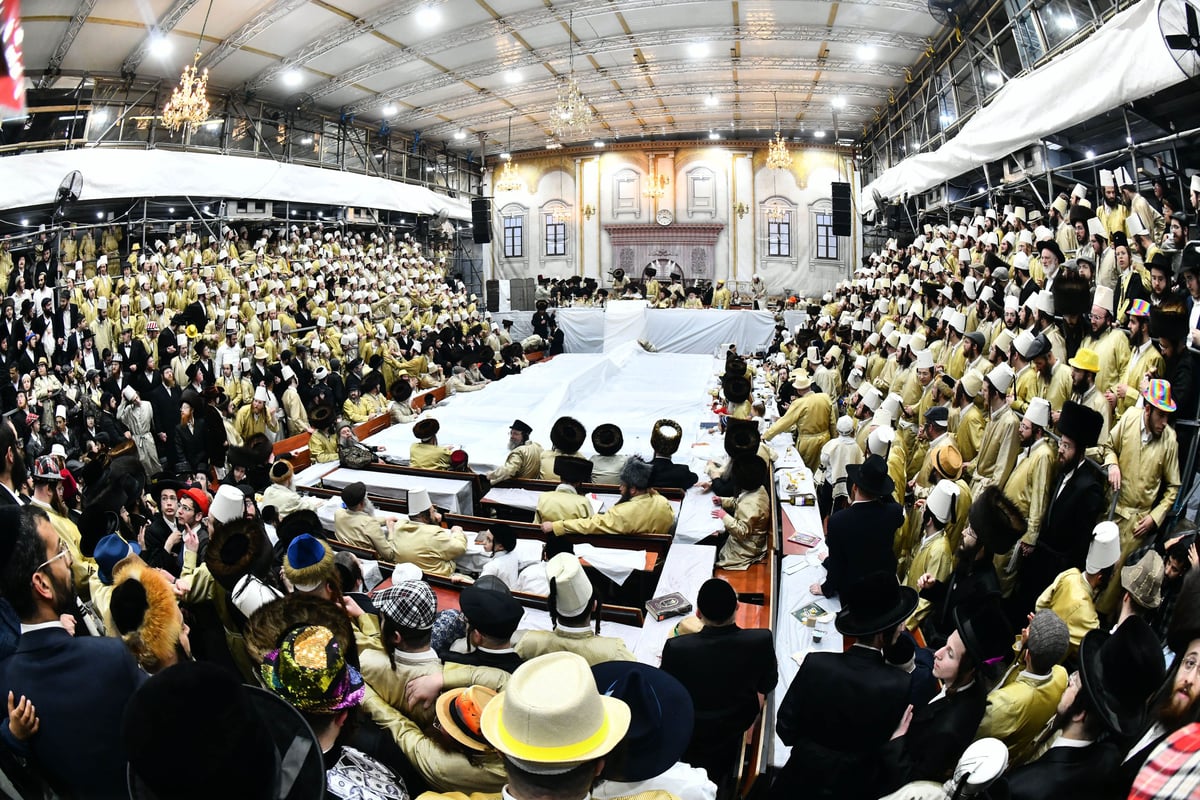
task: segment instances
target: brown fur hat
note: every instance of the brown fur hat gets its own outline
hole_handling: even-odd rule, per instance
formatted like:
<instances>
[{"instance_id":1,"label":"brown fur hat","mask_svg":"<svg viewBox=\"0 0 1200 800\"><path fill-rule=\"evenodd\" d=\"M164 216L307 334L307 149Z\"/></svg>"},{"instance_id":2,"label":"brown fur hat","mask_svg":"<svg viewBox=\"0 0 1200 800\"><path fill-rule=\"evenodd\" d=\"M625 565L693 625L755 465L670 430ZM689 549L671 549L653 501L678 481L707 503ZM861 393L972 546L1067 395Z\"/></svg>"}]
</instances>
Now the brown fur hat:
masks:
<instances>
[{"instance_id":1,"label":"brown fur hat","mask_svg":"<svg viewBox=\"0 0 1200 800\"><path fill-rule=\"evenodd\" d=\"M183 617L171 586L159 571L149 567L138 556L128 556L114 567L114 584L105 625L111 630L117 632L140 664L147 672L154 673L161 669L175 657L183 627Z\"/></svg>"}]
</instances>

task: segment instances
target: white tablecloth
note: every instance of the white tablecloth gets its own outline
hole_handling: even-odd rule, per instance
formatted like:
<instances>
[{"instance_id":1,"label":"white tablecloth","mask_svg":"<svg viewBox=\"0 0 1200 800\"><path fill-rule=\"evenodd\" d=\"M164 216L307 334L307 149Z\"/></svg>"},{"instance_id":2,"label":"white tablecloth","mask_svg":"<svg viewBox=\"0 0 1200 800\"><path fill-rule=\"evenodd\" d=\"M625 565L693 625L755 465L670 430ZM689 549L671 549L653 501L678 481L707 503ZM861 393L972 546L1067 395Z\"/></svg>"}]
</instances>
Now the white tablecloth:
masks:
<instances>
[{"instance_id":1,"label":"white tablecloth","mask_svg":"<svg viewBox=\"0 0 1200 800\"><path fill-rule=\"evenodd\" d=\"M790 685L798 672L799 664L793 656L815 651L840 652L843 648L843 638L831 622L820 624L824 634L821 643L813 643L813 629L803 624L791 613L815 601L834 614L842 608L837 598L814 597L809 591L811 584L824 580L825 572L824 567L815 562L815 558L807 554L786 556L782 561L775 642L779 671L779 682L773 694L774 719ZM786 764L791 750L774 735L771 763L775 766ZM814 552L826 549L822 543Z\"/></svg>"},{"instance_id":2,"label":"white tablecloth","mask_svg":"<svg viewBox=\"0 0 1200 800\"><path fill-rule=\"evenodd\" d=\"M360 481L367 485L368 493L401 499L405 499L409 490L423 488L427 490L433 504L456 514L470 514L473 510L472 491L470 481L446 479L343 468L338 468L323 478L324 485L329 488L340 489L352 483Z\"/></svg>"},{"instance_id":3,"label":"white tablecloth","mask_svg":"<svg viewBox=\"0 0 1200 800\"><path fill-rule=\"evenodd\" d=\"M681 593L695 606L700 586L712 576L716 555L716 548L711 546L687 544L676 541L671 547L654 593L655 598L675 591ZM680 620L674 617L659 621L647 617L642 629L642 634L636 645L627 642L639 661L656 666L660 665L663 646Z\"/></svg>"}]
</instances>

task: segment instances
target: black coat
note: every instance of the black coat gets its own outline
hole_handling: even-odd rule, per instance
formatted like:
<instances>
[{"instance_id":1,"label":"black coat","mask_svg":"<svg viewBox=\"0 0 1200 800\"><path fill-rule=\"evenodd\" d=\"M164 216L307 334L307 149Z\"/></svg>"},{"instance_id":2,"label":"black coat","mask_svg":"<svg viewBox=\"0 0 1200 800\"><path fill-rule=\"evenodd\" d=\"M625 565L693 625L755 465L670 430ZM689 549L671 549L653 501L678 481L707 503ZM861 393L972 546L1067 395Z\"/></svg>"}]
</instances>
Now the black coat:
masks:
<instances>
[{"instance_id":1,"label":"black coat","mask_svg":"<svg viewBox=\"0 0 1200 800\"><path fill-rule=\"evenodd\" d=\"M824 564L827 574L821 590L825 596L833 596L862 577L877 571L896 572L897 565L893 549L895 532L903 522L903 510L900 505L890 500L878 500L869 502L857 502L829 517L827 529L829 555Z\"/></svg>"},{"instance_id":2,"label":"black coat","mask_svg":"<svg viewBox=\"0 0 1200 800\"><path fill-rule=\"evenodd\" d=\"M880 651L856 645L844 653L813 652L807 655L781 704L776 721L776 732L783 743L792 747L791 756L771 787L770 800L874 800L881 753L902 717L908 703L909 676L899 668L886 664Z\"/></svg>"},{"instance_id":3,"label":"black coat","mask_svg":"<svg viewBox=\"0 0 1200 800\"><path fill-rule=\"evenodd\" d=\"M947 582L937 582L919 593L922 598L930 601L932 605L931 612L922 623L922 629L929 647L940 647L955 629L954 610L962 603L973 603L991 595L1000 595L1001 589L991 554L971 562L969 571L961 564L957 563Z\"/></svg>"},{"instance_id":4,"label":"black coat","mask_svg":"<svg viewBox=\"0 0 1200 800\"><path fill-rule=\"evenodd\" d=\"M122 641L107 637L73 637L60 626L22 634L16 653L5 662L2 691L37 699L37 712L42 728L27 744L35 766L48 776L51 782L72 796L102 798L127 798L126 757L119 732L126 703L147 677ZM5 742L11 742L5 725Z\"/></svg>"},{"instance_id":5,"label":"black coat","mask_svg":"<svg viewBox=\"0 0 1200 800\"><path fill-rule=\"evenodd\" d=\"M891 740L883 751L883 774L876 793L880 796L891 793L910 781L927 780L942 782L949 778L959 758L973 739L985 713L988 690L986 683L978 678L963 691L941 697L933 702L914 707L913 716L908 731L904 736Z\"/></svg>"},{"instance_id":6,"label":"black coat","mask_svg":"<svg viewBox=\"0 0 1200 800\"><path fill-rule=\"evenodd\" d=\"M1104 741L1081 748L1069 747L1053 747L1037 760L1011 771L1006 778L1011 800L1092 800L1111 794L1110 782L1123 756L1122 750L1112 741Z\"/></svg>"},{"instance_id":7,"label":"black coat","mask_svg":"<svg viewBox=\"0 0 1200 800\"><path fill-rule=\"evenodd\" d=\"M1051 488L1050 503L1035 549L1020 563L1019 576L1018 601L1022 608L1032 608L1041 592L1064 570L1074 567L1083 568L1094 527L1104 510L1105 482L1100 472L1087 463L1082 463L1072 474L1064 486L1061 475Z\"/></svg>"},{"instance_id":8,"label":"black coat","mask_svg":"<svg viewBox=\"0 0 1200 800\"><path fill-rule=\"evenodd\" d=\"M706 733L719 733L723 727L738 737L752 725L759 712L758 694L768 695L778 682L778 669L771 631L762 629L742 629L735 625L721 627L707 626L696 634L667 639L662 653L661 668L680 681L692 696L696 717L694 738Z\"/></svg>"},{"instance_id":9,"label":"black coat","mask_svg":"<svg viewBox=\"0 0 1200 800\"><path fill-rule=\"evenodd\" d=\"M685 465L681 464L675 464L670 458L656 457L651 461L652 469L649 486L657 488L678 488L686 491L698 481L698 476Z\"/></svg>"},{"instance_id":10,"label":"black coat","mask_svg":"<svg viewBox=\"0 0 1200 800\"><path fill-rule=\"evenodd\" d=\"M174 431L174 451L172 462L177 473L194 474L200 472L207 472L209 465L205 422L200 416L202 409L195 414L193 430L189 431L187 427L181 423L176 424Z\"/></svg>"}]
</instances>

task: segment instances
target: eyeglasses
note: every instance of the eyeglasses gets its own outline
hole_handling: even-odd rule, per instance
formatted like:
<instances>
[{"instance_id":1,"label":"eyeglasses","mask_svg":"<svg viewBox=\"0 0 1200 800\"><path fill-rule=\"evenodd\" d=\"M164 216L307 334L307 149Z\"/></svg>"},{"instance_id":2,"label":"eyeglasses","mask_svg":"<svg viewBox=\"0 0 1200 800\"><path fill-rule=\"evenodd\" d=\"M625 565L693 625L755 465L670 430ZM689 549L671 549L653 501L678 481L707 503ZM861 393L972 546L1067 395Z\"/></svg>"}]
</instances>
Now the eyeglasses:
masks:
<instances>
[{"instance_id":1,"label":"eyeglasses","mask_svg":"<svg viewBox=\"0 0 1200 800\"><path fill-rule=\"evenodd\" d=\"M36 568L35 573L43 569L50 566L57 560L65 558L68 566L73 565L73 558L70 551L67 546L65 540L60 539L58 551L56 555L41 564Z\"/></svg>"}]
</instances>

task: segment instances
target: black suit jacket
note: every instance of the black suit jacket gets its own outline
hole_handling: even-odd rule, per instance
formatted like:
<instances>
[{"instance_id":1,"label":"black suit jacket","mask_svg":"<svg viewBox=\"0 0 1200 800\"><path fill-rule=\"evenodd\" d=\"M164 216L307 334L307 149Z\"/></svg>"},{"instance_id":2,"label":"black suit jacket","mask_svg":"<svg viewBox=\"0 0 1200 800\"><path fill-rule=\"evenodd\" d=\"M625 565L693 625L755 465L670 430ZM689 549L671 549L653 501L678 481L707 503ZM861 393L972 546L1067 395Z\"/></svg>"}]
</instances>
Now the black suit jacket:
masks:
<instances>
[{"instance_id":1,"label":"black suit jacket","mask_svg":"<svg viewBox=\"0 0 1200 800\"><path fill-rule=\"evenodd\" d=\"M2 691L29 698L35 704L40 722L40 732L27 742L27 751L38 768L55 785L78 797L101 798L128 798L126 783L126 758L119 735L123 713L128 700L146 678L121 640L107 637L72 637L65 629L58 627L22 633L16 653L4 663ZM4 725L4 742L14 745Z\"/></svg>"},{"instance_id":2,"label":"black suit jacket","mask_svg":"<svg viewBox=\"0 0 1200 800\"><path fill-rule=\"evenodd\" d=\"M1088 463L1082 463L1064 484L1060 476L1051 489L1050 503L1035 549L1020 565L1018 600L1032 608L1036 599L1061 571L1074 567L1084 567L1093 528L1104 510L1105 489L1103 475Z\"/></svg>"},{"instance_id":3,"label":"black suit jacket","mask_svg":"<svg viewBox=\"0 0 1200 800\"><path fill-rule=\"evenodd\" d=\"M1082 748L1068 747L1053 747L1037 760L1014 770L1006 777L1011 800L1091 800L1112 794L1111 780L1123 756L1122 750L1113 742L1105 740Z\"/></svg>"},{"instance_id":4,"label":"black suit jacket","mask_svg":"<svg viewBox=\"0 0 1200 800\"><path fill-rule=\"evenodd\" d=\"M893 548L895 531L903 522L903 508L893 501L875 501L854 503L829 517L827 529L828 556L824 564L827 574L821 590L825 596L833 596L863 577L877 571L896 572L897 566Z\"/></svg>"},{"instance_id":5,"label":"black suit jacket","mask_svg":"<svg viewBox=\"0 0 1200 800\"><path fill-rule=\"evenodd\" d=\"M198 409L193 418L194 422L193 432L180 422L174 429L174 451L173 460L176 472L193 474L199 472L207 472L209 465L207 446L206 425L201 416L203 409Z\"/></svg>"},{"instance_id":6,"label":"black suit jacket","mask_svg":"<svg viewBox=\"0 0 1200 800\"><path fill-rule=\"evenodd\" d=\"M790 757L771 789L771 800L790 800L802 797L808 800L874 800L881 753L900 721L908 703L909 675L898 668L887 664L879 651L856 645L844 653L811 652L805 658L780 707L775 730L782 741L793 748Z\"/></svg>"},{"instance_id":7,"label":"black suit jacket","mask_svg":"<svg viewBox=\"0 0 1200 800\"><path fill-rule=\"evenodd\" d=\"M662 653L661 668L679 680L692 698L695 711L693 740L738 737L752 724L759 712L758 694L768 695L778 682L778 669L771 631L761 629L742 629L734 625L720 627L707 626L698 633L667 640Z\"/></svg>"},{"instance_id":8,"label":"black suit jacket","mask_svg":"<svg viewBox=\"0 0 1200 800\"><path fill-rule=\"evenodd\" d=\"M698 476L684 465L674 463L670 458L656 457L652 461L652 471L650 481L650 487L678 488L686 491L698 481Z\"/></svg>"},{"instance_id":9,"label":"black suit jacket","mask_svg":"<svg viewBox=\"0 0 1200 800\"><path fill-rule=\"evenodd\" d=\"M880 797L892 792L911 781L926 780L941 782L949 778L962 753L973 740L986 710L988 688L984 681L978 678L964 690L915 707L908 731L904 736L890 741L884 749L882 778L876 791Z\"/></svg>"}]
</instances>

